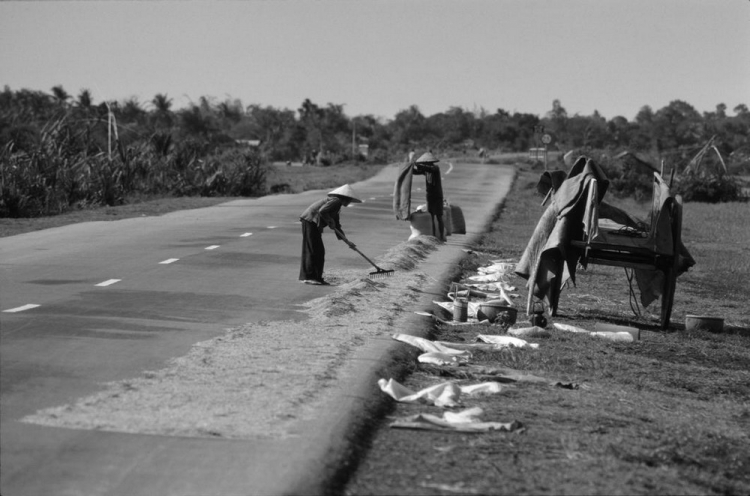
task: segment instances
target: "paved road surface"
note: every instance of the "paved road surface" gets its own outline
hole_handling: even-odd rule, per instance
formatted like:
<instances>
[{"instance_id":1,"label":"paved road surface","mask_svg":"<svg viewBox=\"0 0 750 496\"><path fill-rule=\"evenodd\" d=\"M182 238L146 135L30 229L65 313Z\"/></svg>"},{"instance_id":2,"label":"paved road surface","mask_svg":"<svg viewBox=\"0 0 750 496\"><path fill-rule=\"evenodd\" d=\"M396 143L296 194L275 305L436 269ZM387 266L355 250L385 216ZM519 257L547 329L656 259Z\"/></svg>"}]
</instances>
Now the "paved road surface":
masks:
<instances>
[{"instance_id":1,"label":"paved road surface","mask_svg":"<svg viewBox=\"0 0 750 496\"><path fill-rule=\"evenodd\" d=\"M5 495L189 495L279 494L299 489L300 480L314 481L330 452L327 439L337 450L345 449L345 434L335 432L336 424L350 412L322 412L311 436L291 439L230 440L146 435L54 428L18 422L20 418L44 408L62 405L101 390L104 382L136 377L146 370L162 369L169 359L185 355L193 344L222 334L227 329L250 322L306 318L297 305L334 289L297 283L301 237L298 216L303 209L326 192L239 200L213 207L156 217L80 224L0 239L0 494ZM391 194L396 171L392 166L373 179L353 185L366 203L342 211L342 223L348 235L371 259L408 238L408 225L393 220ZM470 235L480 230L509 187L513 171L500 165L442 164L446 196L464 210ZM326 233L328 267L361 268L364 274L372 270L358 255ZM463 236L454 236L427 261L437 273L459 256ZM363 352L376 361L383 346L364 346ZM418 177L414 184L414 202L423 197ZM346 407L357 409L356 401Z\"/></svg>"}]
</instances>

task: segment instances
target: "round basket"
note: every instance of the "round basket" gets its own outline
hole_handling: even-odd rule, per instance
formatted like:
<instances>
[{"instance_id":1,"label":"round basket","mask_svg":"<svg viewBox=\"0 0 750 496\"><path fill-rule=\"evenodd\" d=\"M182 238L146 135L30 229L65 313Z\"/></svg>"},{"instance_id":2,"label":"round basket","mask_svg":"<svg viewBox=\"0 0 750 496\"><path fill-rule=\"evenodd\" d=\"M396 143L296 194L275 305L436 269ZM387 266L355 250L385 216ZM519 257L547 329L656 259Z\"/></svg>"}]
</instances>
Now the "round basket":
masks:
<instances>
[{"instance_id":1,"label":"round basket","mask_svg":"<svg viewBox=\"0 0 750 496\"><path fill-rule=\"evenodd\" d=\"M480 321L484 320L488 320L493 324L500 325L506 329L516 323L517 317L517 309L513 307L508 306L504 300L493 300L481 303L480 304L477 313L477 317Z\"/></svg>"}]
</instances>

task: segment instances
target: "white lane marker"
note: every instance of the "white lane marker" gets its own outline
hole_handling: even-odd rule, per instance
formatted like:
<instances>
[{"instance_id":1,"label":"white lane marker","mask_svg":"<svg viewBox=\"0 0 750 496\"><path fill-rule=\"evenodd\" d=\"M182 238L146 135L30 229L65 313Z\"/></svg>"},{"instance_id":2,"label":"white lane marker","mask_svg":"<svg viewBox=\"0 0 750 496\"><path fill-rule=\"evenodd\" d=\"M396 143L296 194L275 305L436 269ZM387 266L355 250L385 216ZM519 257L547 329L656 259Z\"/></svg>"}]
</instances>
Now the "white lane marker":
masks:
<instances>
[{"instance_id":1,"label":"white lane marker","mask_svg":"<svg viewBox=\"0 0 750 496\"><path fill-rule=\"evenodd\" d=\"M277 226L267 226L268 229L273 229L277 228Z\"/></svg>"},{"instance_id":2,"label":"white lane marker","mask_svg":"<svg viewBox=\"0 0 750 496\"><path fill-rule=\"evenodd\" d=\"M375 200L378 198L376 197L370 197L369 200Z\"/></svg>"},{"instance_id":3,"label":"white lane marker","mask_svg":"<svg viewBox=\"0 0 750 496\"><path fill-rule=\"evenodd\" d=\"M170 264L175 262L179 260L178 258L171 258L163 261L159 262L159 264Z\"/></svg>"},{"instance_id":4,"label":"white lane marker","mask_svg":"<svg viewBox=\"0 0 750 496\"><path fill-rule=\"evenodd\" d=\"M452 162L449 162L449 168L447 172L444 174L450 174L453 169L453 167L454 167Z\"/></svg>"},{"instance_id":5,"label":"white lane marker","mask_svg":"<svg viewBox=\"0 0 750 496\"><path fill-rule=\"evenodd\" d=\"M247 237L252 235L254 233L249 232L247 233L243 233L243 234L239 236L242 237Z\"/></svg>"},{"instance_id":6,"label":"white lane marker","mask_svg":"<svg viewBox=\"0 0 750 496\"><path fill-rule=\"evenodd\" d=\"M220 245L213 245L206 247L205 250L213 250L219 248Z\"/></svg>"},{"instance_id":7,"label":"white lane marker","mask_svg":"<svg viewBox=\"0 0 750 496\"><path fill-rule=\"evenodd\" d=\"M37 304L27 304L22 306L2 311L5 313L14 313L23 311L35 308L41 306Z\"/></svg>"},{"instance_id":8,"label":"white lane marker","mask_svg":"<svg viewBox=\"0 0 750 496\"><path fill-rule=\"evenodd\" d=\"M95 285L99 287L104 287L109 286L118 282L122 280L120 279L109 279L111 280L107 280L98 284Z\"/></svg>"}]
</instances>

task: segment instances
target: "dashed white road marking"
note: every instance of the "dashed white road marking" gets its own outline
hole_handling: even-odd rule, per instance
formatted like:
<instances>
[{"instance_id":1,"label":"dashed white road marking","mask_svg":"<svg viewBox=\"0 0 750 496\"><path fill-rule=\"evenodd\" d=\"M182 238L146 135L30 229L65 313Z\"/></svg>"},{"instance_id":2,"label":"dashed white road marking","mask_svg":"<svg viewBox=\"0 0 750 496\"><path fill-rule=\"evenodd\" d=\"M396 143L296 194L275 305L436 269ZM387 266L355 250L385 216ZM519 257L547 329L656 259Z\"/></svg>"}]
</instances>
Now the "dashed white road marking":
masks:
<instances>
[{"instance_id":1,"label":"dashed white road marking","mask_svg":"<svg viewBox=\"0 0 750 496\"><path fill-rule=\"evenodd\" d=\"M109 286L118 282L122 280L120 279L111 279L102 282L98 284L95 285L99 287L104 287Z\"/></svg>"},{"instance_id":2,"label":"dashed white road marking","mask_svg":"<svg viewBox=\"0 0 750 496\"><path fill-rule=\"evenodd\" d=\"M243 233L243 234L239 236L242 237L247 237L252 235L254 233L249 232L247 233Z\"/></svg>"},{"instance_id":3,"label":"dashed white road marking","mask_svg":"<svg viewBox=\"0 0 750 496\"><path fill-rule=\"evenodd\" d=\"M10 309L5 310L2 312L7 313L14 313L23 311L35 308L41 306L37 304L27 304L22 306Z\"/></svg>"},{"instance_id":4,"label":"dashed white road marking","mask_svg":"<svg viewBox=\"0 0 750 496\"><path fill-rule=\"evenodd\" d=\"M205 250L213 250L219 248L220 245L213 245L206 247Z\"/></svg>"},{"instance_id":5,"label":"dashed white road marking","mask_svg":"<svg viewBox=\"0 0 750 496\"><path fill-rule=\"evenodd\" d=\"M369 200L375 200L378 198L376 197L370 197Z\"/></svg>"},{"instance_id":6,"label":"dashed white road marking","mask_svg":"<svg viewBox=\"0 0 750 496\"><path fill-rule=\"evenodd\" d=\"M163 261L159 262L159 264L170 264L175 262L179 260L178 258L171 258Z\"/></svg>"},{"instance_id":7,"label":"dashed white road marking","mask_svg":"<svg viewBox=\"0 0 750 496\"><path fill-rule=\"evenodd\" d=\"M273 229L277 228L277 226L267 226L268 229Z\"/></svg>"}]
</instances>

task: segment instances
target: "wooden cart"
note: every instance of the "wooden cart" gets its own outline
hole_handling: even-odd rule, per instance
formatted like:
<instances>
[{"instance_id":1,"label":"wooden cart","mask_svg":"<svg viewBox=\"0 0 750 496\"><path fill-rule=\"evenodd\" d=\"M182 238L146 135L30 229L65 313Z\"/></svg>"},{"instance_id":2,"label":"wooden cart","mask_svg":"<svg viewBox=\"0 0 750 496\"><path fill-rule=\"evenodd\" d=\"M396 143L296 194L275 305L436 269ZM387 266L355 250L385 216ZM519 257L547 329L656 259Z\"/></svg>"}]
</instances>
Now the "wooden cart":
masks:
<instances>
[{"instance_id":1,"label":"wooden cart","mask_svg":"<svg viewBox=\"0 0 750 496\"><path fill-rule=\"evenodd\" d=\"M671 193L669 184L664 181L660 174L654 172L652 209L649 230L642 231L616 223L608 219L599 219L596 180L592 178L587 186L589 199L587 211L584 215L584 227L582 239L570 241L573 246L582 250L580 262L583 266L594 264L659 271L663 276L660 286L661 300L661 328L666 329L670 322L673 305L680 260L683 203L681 197Z\"/></svg>"}]
</instances>

